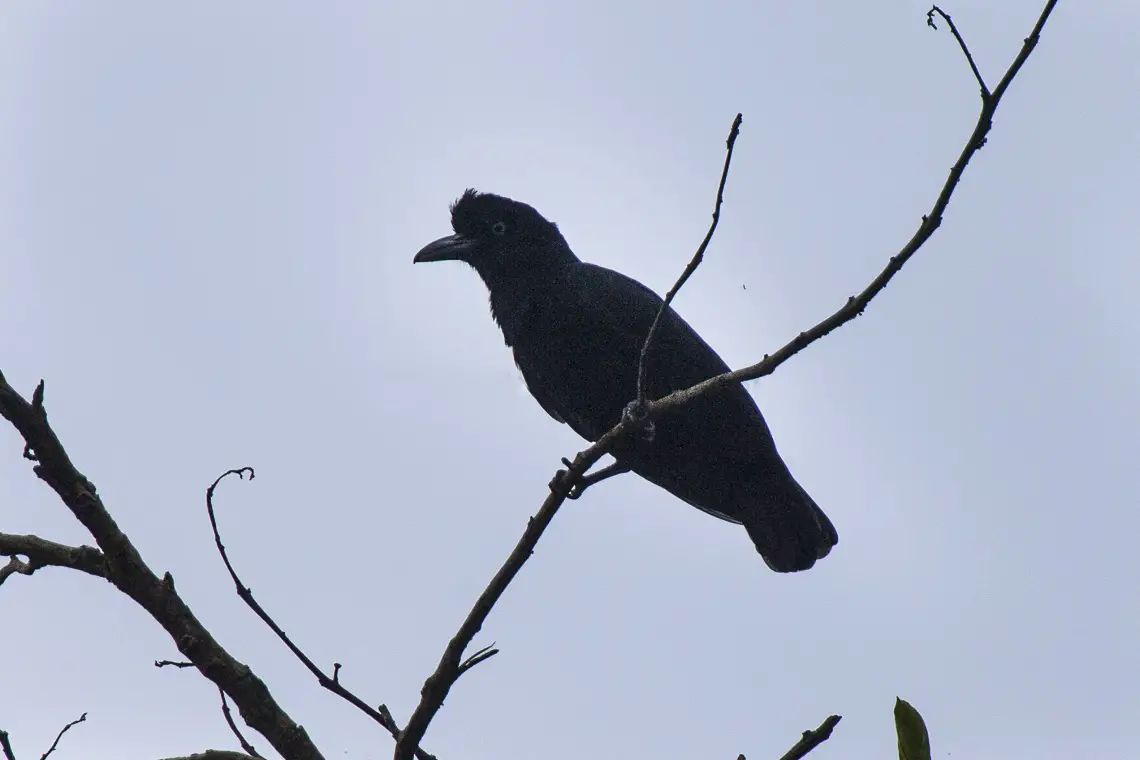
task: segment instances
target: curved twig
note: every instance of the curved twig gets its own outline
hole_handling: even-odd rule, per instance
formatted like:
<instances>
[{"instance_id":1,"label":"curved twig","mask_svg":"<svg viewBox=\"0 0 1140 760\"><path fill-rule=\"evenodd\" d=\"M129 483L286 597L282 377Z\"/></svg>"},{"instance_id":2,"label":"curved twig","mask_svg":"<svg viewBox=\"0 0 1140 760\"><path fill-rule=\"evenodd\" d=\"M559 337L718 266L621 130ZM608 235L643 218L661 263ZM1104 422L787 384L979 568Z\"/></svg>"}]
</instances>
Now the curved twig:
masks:
<instances>
[{"instance_id":1,"label":"curved twig","mask_svg":"<svg viewBox=\"0 0 1140 760\"><path fill-rule=\"evenodd\" d=\"M989 97L991 93L982 76L967 45L950 16L935 4L927 13L927 23L930 28L938 30L934 19L935 14L941 16L945 21L963 53L979 85L983 99Z\"/></svg>"},{"instance_id":2,"label":"curved twig","mask_svg":"<svg viewBox=\"0 0 1140 760\"><path fill-rule=\"evenodd\" d=\"M401 736L401 731L384 704L377 710L342 685L338 679L342 665L335 662L332 677L328 675L298 647L253 596L250 588L244 585L230 561L219 531L213 500L215 490L222 480L231 475L236 475L242 480L247 473L251 481L256 475L252 467L242 467L228 470L216 478L206 491L206 507L217 550L234 584L239 597L270 629L305 667L316 677L321 686L344 699L370 717L397 739ZM434 756L416 746L414 755L420 760L437 760ZM493 653L482 658L490 657Z\"/></svg>"},{"instance_id":3,"label":"curved twig","mask_svg":"<svg viewBox=\"0 0 1140 760\"><path fill-rule=\"evenodd\" d=\"M225 721L237 739L244 752L255 758L264 759L246 739L236 724L232 716L224 690L218 689L221 701L221 708Z\"/></svg>"},{"instance_id":4,"label":"curved twig","mask_svg":"<svg viewBox=\"0 0 1140 760\"><path fill-rule=\"evenodd\" d=\"M693 256L674 285L666 294L657 312L645 339L639 357L636 404L638 408L643 407L646 400L645 393L647 357L662 316L680 290L702 262L706 250L711 241L719 222L724 192L735 144L742 124L742 114L738 113L731 126L729 135L726 141L726 153L716 195L710 226L704 238Z\"/></svg>"}]
</instances>

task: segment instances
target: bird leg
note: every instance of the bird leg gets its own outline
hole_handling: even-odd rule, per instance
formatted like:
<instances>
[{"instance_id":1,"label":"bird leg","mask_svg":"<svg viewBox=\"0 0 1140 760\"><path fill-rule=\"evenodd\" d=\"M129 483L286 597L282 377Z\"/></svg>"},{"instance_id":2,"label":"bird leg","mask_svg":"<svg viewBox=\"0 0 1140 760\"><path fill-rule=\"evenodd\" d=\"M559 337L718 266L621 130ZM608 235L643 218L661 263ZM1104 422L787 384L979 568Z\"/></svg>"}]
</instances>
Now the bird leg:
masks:
<instances>
[{"instance_id":1,"label":"bird leg","mask_svg":"<svg viewBox=\"0 0 1140 760\"><path fill-rule=\"evenodd\" d=\"M595 484L614 476L625 473L630 471L630 467L620 462L614 462L592 473L583 475L570 491L566 498L577 500L587 488ZM570 463L565 457L562 462L569 468Z\"/></svg>"}]
</instances>

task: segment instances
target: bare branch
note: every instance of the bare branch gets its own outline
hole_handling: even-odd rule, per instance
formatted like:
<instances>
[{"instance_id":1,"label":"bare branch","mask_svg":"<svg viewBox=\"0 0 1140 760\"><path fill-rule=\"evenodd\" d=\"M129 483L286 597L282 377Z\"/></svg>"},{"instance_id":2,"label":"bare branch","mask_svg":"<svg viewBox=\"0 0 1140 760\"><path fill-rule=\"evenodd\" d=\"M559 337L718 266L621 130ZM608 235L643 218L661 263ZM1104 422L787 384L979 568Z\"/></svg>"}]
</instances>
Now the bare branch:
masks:
<instances>
[{"instance_id":1,"label":"bare branch","mask_svg":"<svg viewBox=\"0 0 1140 760\"><path fill-rule=\"evenodd\" d=\"M87 713L85 712L77 719L66 724L60 731L50 747L41 757L40 760L46 760L56 749L63 735L74 726L87 720Z\"/></svg>"},{"instance_id":2,"label":"bare branch","mask_svg":"<svg viewBox=\"0 0 1140 760\"><path fill-rule=\"evenodd\" d=\"M563 503L593 465L608 452L615 441L660 414L690 402L698 396L733 384L766 376L797 353L861 314L869 303L940 226L943 214L964 170L992 127L992 118L1005 91L1037 43L1040 32L1057 1L1050 0L1019 54L995 91L985 98L976 125L928 215L924 216L918 230L886 267L858 296L852 296L842 308L758 363L711 379L645 404L643 417L637 421L627 416L591 446L579 452L565 470L558 470L550 483L550 492L504 563L477 600L456 634L449 642L435 670L425 681L419 702L397 744L393 760L408 760L462 671L463 652L481 628L491 610L533 552L539 540ZM704 246L694 259L698 262Z\"/></svg>"},{"instance_id":3,"label":"bare branch","mask_svg":"<svg viewBox=\"0 0 1140 760\"><path fill-rule=\"evenodd\" d=\"M559 470L550 484L550 492L536 514L528 520L527 528L511 553L480 596L455 635L448 644L435 670L426 680L421 690L421 699L398 740L394 756L395 760L409 760L414 747L421 741L428 727L452 687L462 673L463 653L482 626L491 610L532 553L539 539L552 520L574 485L593 464L603 456L614 437L625 430L628 423L622 423L592 447L578 454L566 470Z\"/></svg>"},{"instance_id":4,"label":"bare branch","mask_svg":"<svg viewBox=\"0 0 1140 760\"><path fill-rule=\"evenodd\" d=\"M11 746L9 735L6 731L0 729L0 750L2 750L5 760L16 760L15 755Z\"/></svg>"},{"instance_id":5,"label":"bare branch","mask_svg":"<svg viewBox=\"0 0 1140 760\"><path fill-rule=\"evenodd\" d=\"M170 757L161 760L253 760L252 756L241 752L222 750L205 750L207 751L186 756Z\"/></svg>"},{"instance_id":6,"label":"bare branch","mask_svg":"<svg viewBox=\"0 0 1140 760\"><path fill-rule=\"evenodd\" d=\"M639 358L636 405L639 409L646 402L645 391L645 379L648 354L663 314L672 302L679 291L699 266L718 225L723 201L723 196L734 148L742 123L742 114L738 113L731 126L729 135L726 141L726 153L723 167L718 186L710 227L694 255L674 285L667 293L657 312L645 339Z\"/></svg>"},{"instance_id":7,"label":"bare branch","mask_svg":"<svg viewBox=\"0 0 1140 760\"><path fill-rule=\"evenodd\" d=\"M255 758L263 758L246 739L237 726L233 719L224 690L219 687L219 693L221 700L221 707L224 719L231 730L238 740L241 747L247 754Z\"/></svg>"},{"instance_id":8,"label":"bare branch","mask_svg":"<svg viewBox=\"0 0 1140 760\"><path fill-rule=\"evenodd\" d=\"M992 120L1001 99L1039 40L1040 33L1057 0L1049 0L1029 37L1025 39L1021 50L992 94L983 98L983 104L974 128L960 154L929 213L923 216L918 229L897 254L891 257L883 271L858 295L850 297L843 307L810 329L801 333L778 350L757 363L707 380L688 389L677 391L647 405L646 415L650 418L683 405L700 395L734 384L770 375L775 369L808 346L861 315L869 304L941 225L945 211L966 167L975 153L983 146L992 127Z\"/></svg>"},{"instance_id":9,"label":"bare branch","mask_svg":"<svg viewBox=\"0 0 1140 760\"><path fill-rule=\"evenodd\" d=\"M582 476L575 484L567 498L573 500L579 499L589 487L615 476L631 471L631 467L627 464L616 461L606 466ZM571 463L568 459L562 458L563 465L569 467Z\"/></svg>"},{"instance_id":10,"label":"bare branch","mask_svg":"<svg viewBox=\"0 0 1140 760\"><path fill-rule=\"evenodd\" d=\"M459 667L459 675L461 675L475 666L498 654L500 650L496 648L494 643L477 651L461 663Z\"/></svg>"},{"instance_id":11,"label":"bare branch","mask_svg":"<svg viewBox=\"0 0 1140 760\"><path fill-rule=\"evenodd\" d=\"M385 707L381 704L381 709L376 709L341 684L339 680L341 664L335 662L332 677L328 676L320 667L299 648L254 597L250 588L244 585L230 561L219 531L213 500L215 490L222 480L231 475L236 475L242 480L247 473L251 481L256 475L252 467L243 467L224 471L206 490L206 506L217 549L241 599L270 629L305 667L316 677L321 686L344 699L370 717L384 728L397 740L401 735L401 730ZM414 755L420 760L436 760L433 756L417 746Z\"/></svg>"},{"instance_id":12,"label":"bare branch","mask_svg":"<svg viewBox=\"0 0 1140 760\"><path fill-rule=\"evenodd\" d=\"M804 732L801 739L786 753L779 760L800 760L830 737L835 727L841 720L841 715L831 715L816 729Z\"/></svg>"},{"instance_id":13,"label":"bare branch","mask_svg":"<svg viewBox=\"0 0 1140 760\"><path fill-rule=\"evenodd\" d=\"M25 456L36 463L33 469L36 475L55 490L63 502L94 538L102 552L105 577L151 615L171 637L181 653L197 667L199 671L233 699L246 723L262 734L286 760L319 760L322 756L305 731L278 705L265 685L247 666L233 658L197 619L175 589L173 577L168 572L160 579L144 561L136 548L111 517L92 483L75 468L48 421L43 402L43 381L38 385L31 404L11 387L0 372L0 414L18 430L25 440Z\"/></svg>"},{"instance_id":14,"label":"bare branch","mask_svg":"<svg viewBox=\"0 0 1140 760\"><path fill-rule=\"evenodd\" d=\"M938 30L933 17L937 14L945 20L952 34L958 43L980 87L982 98L987 99L991 94L978 68L966 43L949 15L935 4L927 14L927 24L933 29Z\"/></svg>"},{"instance_id":15,"label":"bare branch","mask_svg":"<svg viewBox=\"0 0 1140 760\"><path fill-rule=\"evenodd\" d=\"M178 669L194 668L193 662L183 661L157 660L153 663L156 668L171 667Z\"/></svg>"},{"instance_id":16,"label":"bare branch","mask_svg":"<svg viewBox=\"0 0 1140 760\"><path fill-rule=\"evenodd\" d=\"M17 573L29 576L42 567L53 566L74 569L97 577L106 578L106 570L105 559L99 550L89 546L74 547L50 541L34 535L21 535L0 533L0 556L8 556L10 560L6 566L0 568L0 586L11 575ZM19 560L20 556L27 557L26 561Z\"/></svg>"}]
</instances>

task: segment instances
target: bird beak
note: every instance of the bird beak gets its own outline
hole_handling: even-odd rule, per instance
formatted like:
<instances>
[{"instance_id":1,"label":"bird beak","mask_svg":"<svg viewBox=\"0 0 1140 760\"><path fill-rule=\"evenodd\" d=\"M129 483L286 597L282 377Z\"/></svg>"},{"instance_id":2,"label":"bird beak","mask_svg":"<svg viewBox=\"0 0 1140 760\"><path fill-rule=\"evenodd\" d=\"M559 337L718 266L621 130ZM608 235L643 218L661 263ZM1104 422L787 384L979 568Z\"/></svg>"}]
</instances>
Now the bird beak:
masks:
<instances>
[{"instance_id":1,"label":"bird beak","mask_svg":"<svg viewBox=\"0 0 1140 760\"><path fill-rule=\"evenodd\" d=\"M441 238L430 243L421 249L414 257L414 263L432 262L454 260L465 260L468 255L474 251L476 244L472 238L456 234Z\"/></svg>"}]
</instances>

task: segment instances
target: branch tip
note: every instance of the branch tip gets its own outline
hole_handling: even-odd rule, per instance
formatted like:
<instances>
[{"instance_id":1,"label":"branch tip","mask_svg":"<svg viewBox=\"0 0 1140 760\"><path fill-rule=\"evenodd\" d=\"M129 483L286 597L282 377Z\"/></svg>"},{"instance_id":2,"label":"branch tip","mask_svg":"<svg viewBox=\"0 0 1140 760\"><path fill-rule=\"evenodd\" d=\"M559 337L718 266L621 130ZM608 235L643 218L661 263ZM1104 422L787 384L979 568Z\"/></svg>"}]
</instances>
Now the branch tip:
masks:
<instances>
[{"instance_id":1,"label":"branch tip","mask_svg":"<svg viewBox=\"0 0 1140 760\"><path fill-rule=\"evenodd\" d=\"M70 722L63 727L58 734L49 749L41 756L40 760L46 760L56 749L63 735L73 727L87 720L87 714L85 711L79 718Z\"/></svg>"},{"instance_id":2,"label":"branch tip","mask_svg":"<svg viewBox=\"0 0 1140 760\"><path fill-rule=\"evenodd\" d=\"M155 667L160 669L166 667L173 667L177 669L184 669L194 667L194 663L187 661L156 660L154 663Z\"/></svg>"},{"instance_id":3,"label":"branch tip","mask_svg":"<svg viewBox=\"0 0 1140 760\"><path fill-rule=\"evenodd\" d=\"M811 752L822 743L829 739L835 727L842 720L840 715L831 715L823 721L820 726L813 730L804 731L800 740L779 759L782 760L800 760Z\"/></svg>"},{"instance_id":4,"label":"branch tip","mask_svg":"<svg viewBox=\"0 0 1140 760\"><path fill-rule=\"evenodd\" d=\"M646 377L648 356L661 319L675 297L703 260L704 254L718 226L728 174L735 145L742 123L742 114L738 113L732 123L726 143L726 154L716 194L711 224L704 238L690 261L674 285L666 294L660 305L644 341L639 358L636 396L633 403L642 407L646 402Z\"/></svg>"},{"instance_id":5,"label":"branch tip","mask_svg":"<svg viewBox=\"0 0 1140 760\"><path fill-rule=\"evenodd\" d=\"M933 15L937 14L943 18L963 53L980 88L983 102L988 102L991 98L991 93L982 76L964 39L949 15L935 4L927 13L927 22L930 28L937 30Z\"/></svg>"},{"instance_id":6,"label":"branch tip","mask_svg":"<svg viewBox=\"0 0 1140 760\"><path fill-rule=\"evenodd\" d=\"M231 731L238 740L243 751L255 758L263 758L246 739L237 726L232 716L228 703L225 691L219 687L219 693L221 700L221 707L224 718Z\"/></svg>"}]
</instances>

